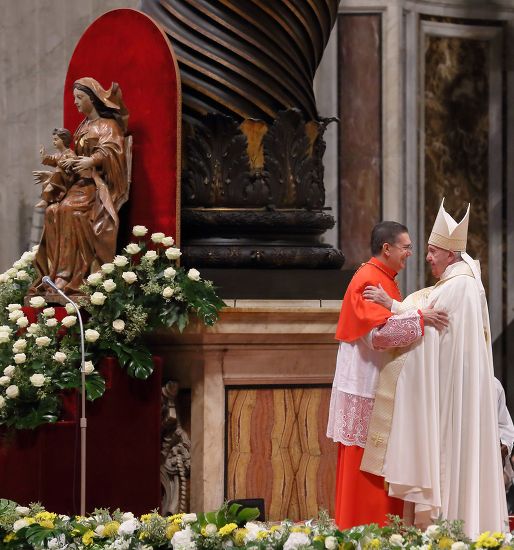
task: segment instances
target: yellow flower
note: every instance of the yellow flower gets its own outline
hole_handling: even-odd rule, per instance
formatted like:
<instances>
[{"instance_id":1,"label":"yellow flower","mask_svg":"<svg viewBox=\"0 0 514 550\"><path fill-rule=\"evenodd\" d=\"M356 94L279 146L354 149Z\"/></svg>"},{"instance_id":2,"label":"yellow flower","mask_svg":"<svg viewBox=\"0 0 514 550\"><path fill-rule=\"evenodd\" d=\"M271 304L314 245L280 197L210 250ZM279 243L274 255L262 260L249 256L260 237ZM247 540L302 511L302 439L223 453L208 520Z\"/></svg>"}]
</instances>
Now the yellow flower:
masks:
<instances>
[{"instance_id":1,"label":"yellow flower","mask_svg":"<svg viewBox=\"0 0 514 550\"><path fill-rule=\"evenodd\" d=\"M104 529L102 535L104 537L113 537L117 535L119 527L120 527L120 523L116 521L110 521L104 525Z\"/></svg>"},{"instance_id":2,"label":"yellow flower","mask_svg":"<svg viewBox=\"0 0 514 550\"><path fill-rule=\"evenodd\" d=\"M34 519L39 523L42 521L53 521L57 516L57 514L44 511L40 512L35 515Z\"/></svg>"},{"instance_id":3,"label":"yellow flower","mask_svg":"<svg viewBox=\"0 0 514 550\"><path fill-rule=\"evenodd\" d=\"M176 520L182 520L182 517L186 514L182 513L178 513L170 516L166 518L168 522L176 522Z\"/></svg>"},{"instance_id":4,"label":"yellow flower","mask_svg":"<svg viewBox=\"0 0 514 550\"><path fill-rule=\"evenodd\" d=\"M324 542L324 539L325 537L321 535L316 535L318 536L314 536L313 539L314 542Z\"/></svg>"},{"instance_id":5,"label":"yellow flower","mask_svg":"<svg viewBox=\"0 0 514 550\"><path fill-rule=\"evenodd\" d=\"M373 538L369 543L370 548L376 549L380 548L381 542L379 538Z\"/></svg>"},{"instance_id":6,"label":"yellow flower","mask_svg":"<svg viewBox=\"0 0 514 550\"><path fill-rule=\"evenodd\" d=\"M53 521L47 520L41 520L43 521L39 521L39 525L42 527L50 529L54 529L54 525Z\"/></svg>"},{"instance_id":7,"label":"yellow flower","mask_svg":"<svg viewBox=\"0 0 514 550\"><path fill-rule=\"evenodd\" d=\"M243 528L237 528L232 534L234 542L237 546L241 546L244 544L244 540L247 534L247 529Z\"/></svg>"},{"instance_id":8,"label":"yellow flower","mask_svg":"<svg viewBox=\"0 0 514 550\"><path fill-rule=\"evenodd\" d=\"M82 543L86 546L88 546L92 545L94 536L94 531L90 530L89 530L83 535L82 539Z\"/></svg>"},{"instance_id":9,"label":"yellow flower","mask_svg":"<svg viewBox=\"0 0 514 550\"><path fill-rule=\"evenodd\" d=\"M261 540L265 538L268 535L268 531L266 530L260 530L257 534L257 539Z\"/></svg>"},{"instance_id":10,"label":"yellow flower","mask_svg":"<svg viewBox=\"0 0 514 550\"><path fill-rule=\"evenodd\" d=\"M171 539L176 532L180 531L180 526L174 523L170 523L166 528L166 537L168 540L172 540Z\"/></svg>"},{"instance_id":11,"label":"yellow flower","mask_svg":"<svg viewBox=\"0 0 514 550\"><path fill-rule=\"evenodd\" d=\"M452 545L455 541L449 537L445 536L444 536L439 539L438 544L439 548L444 549L450 549Z\"/></svg>"},{"instance_id":12,"label":"yellow flower","mask_svg":"<svg viewBox=\"0 0 514 550\"><path fill-rule=\"evenodd\" d=\"M142 541L145 539L150 537L150 535L149 533L145 531L141 531L138 538Z\"/></svg>"},{"instance_id":13,"label":"yellow flower","mask_svg":"<svg viewBox=\"0 0 514 550\"><path fill-rule=\"evenodd\" d=\"M273 525L272 527L271 525L270 532L272 532L272 533L280 530L281 528L281 526L279 525Z\"/></svg>"},{"instance_id":14,"label":"yellow flower","mask_svg":"<svg viewBox=\"0 0 514 550\"><path fill-rule=\"evenodd\" d=\"M218 532L219 536L222 537L231 534L236 528L237 530L237 524L233 523L229 523L224 526L221 527Z\"/></svg>"},{"instance_id":15,"label":"yellow flower","mask_svg":"<svg viewBox=\"0 0 514 550\"><path fill-rule=\"evenodd\" d=\"M145 514L140 517L140 521L143 523L147 523L157 514L151 513L147 513L149 514Z\"/></svg>"},{"instance_id":16,"label":"yellow flower","mask_svg":"<svg viewBox=\"0 0 514 550\"><path fill-rule=\"evenodd\" d=\"M35 518L30 517L26 517L25 520L29 525L34 524L36 522Z\"/></svg>"},{"instance_id":17,"label":"yellow flower","mask_svg":"<svg viewBox=\"0 0 514 550\"><path fill-rule=\"evenodd\" d=\"M4 537L3 542L7 543L11 541L16 540L16 534L14 533L9 533Z\"/></svg>"},{"instance_id":18,"label":"yellow flower","mask_svg":"<svg viewBox=\"0 0 514 550\"><path fill-rule=\"evenodd\" d=\"M504 536L503 533L499 532L494 532L491 536L500 541L502 541L504 540Z\"/></svg>"}]
</instances>

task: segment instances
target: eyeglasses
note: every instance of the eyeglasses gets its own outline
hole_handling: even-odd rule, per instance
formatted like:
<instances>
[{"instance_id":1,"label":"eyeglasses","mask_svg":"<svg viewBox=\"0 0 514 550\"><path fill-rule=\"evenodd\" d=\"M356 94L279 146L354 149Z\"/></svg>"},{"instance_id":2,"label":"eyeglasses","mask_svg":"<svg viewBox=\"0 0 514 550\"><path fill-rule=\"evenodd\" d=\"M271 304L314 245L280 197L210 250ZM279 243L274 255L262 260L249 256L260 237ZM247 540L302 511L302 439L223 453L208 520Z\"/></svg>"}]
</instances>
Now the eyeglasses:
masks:
<instances>
[{"instance_id":1,"label":"eyeglasses","mask_svg":"<svg viewBox=\"0 0 514 550\"><path fill-rule=\"evenodd\" d=\"M413 246L412 244L406 245L400 246L402 245L393 244L389 243L390 245L404 251L408 251L412 252L413 250Z\"/></svg>"}]
</instances>

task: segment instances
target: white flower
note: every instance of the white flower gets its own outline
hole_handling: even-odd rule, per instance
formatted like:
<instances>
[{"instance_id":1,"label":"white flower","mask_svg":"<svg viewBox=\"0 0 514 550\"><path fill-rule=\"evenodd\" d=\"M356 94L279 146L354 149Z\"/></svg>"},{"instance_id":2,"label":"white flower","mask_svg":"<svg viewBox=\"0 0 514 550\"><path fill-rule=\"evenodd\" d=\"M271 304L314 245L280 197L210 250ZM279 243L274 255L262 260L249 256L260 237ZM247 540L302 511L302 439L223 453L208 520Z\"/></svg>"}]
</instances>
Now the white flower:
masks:
<instances>
[{"instance_id":1,"label":"white flower","mask_svg":"<svg viewBox=\"0 0 514 550\"><path fill-rule=\"evenodd\" d=\"M0 331L0 344L9 342L10 338L10 336L9 332L5 331Z\"/></svg>"},{"instance_id":2,"label":"white flower","mask_svg":"<svg viewBox=\"0 0 514 550\"><path fill-rule=\"evenodd\" d=\"M306 533L298 532L294 532L290 534L283 547L284 550L295 550L301 546L310 545L310 541L309 537Z\"/></svg>"},{"instance_id":3,"label":"white flower","mask_svg":"<svg viewBox=\"0 0 514 550\"><path fill-rule=\"evenodd\" d=\"M18 353L14 355L14 360L16 364L21 364L25 362L26 361L26 357L25 353Z\"/></svg>"},{"instance_id":4,"label":"white flower","mask_svg":"<svg viewBox=\"0 0 514 550\"><path fill-rule=\"evenodd\" d=\"M189 550L192 541L193 533L189 525L184 529L179 531L174 534L171 540L171 544L174 550Z\"/></svg>"},{"instance_id":5,"label":"white flower","mask_svg":"<svg viewBox=\"0 0 514 550\"><path fill-rule=\"evenodd\" d=\"M94 531L96 535L102 537L105 530L105 525L100 525L102 524L98 525L97 526Z\"/></svg>"},{"instance_id":6,"label":"white flower","mask_svg":"<svg viewBox=\"0 0 514 550\"><path fill-rule=\"evenodd\" d=\"M106 279L108 280L104 281L103 286L106 291L107 292L111 292L115 290L117 285L116 284L112 279Z\"/></svg>"},{"instance_id":7,"label":"white flower","mask_svg":"<svg viewBox=\"0 0 514 550\"><path fill-rule=\"evenodd\" d=\"M25 350L27 343L26 339L19 339L15 341L13 345L13 352L17 353Z\"/></svg>"},{"instance_id":8,"label":"white flower","mask_svg":"<svg viewBox=\"0 0 514 550\"><path fill-rule=\"evenodd\" d=\"M338 546L338 541L336 537L332 536L327 536L325 539L324 544L326 549L329 550L334 550L339 547Z\"/></svg>"},{"instance_id":9,"label":"white flower","mask_svg":"<svg viewBox=\"0 0 514 550\"><path fill-rule=\"evenodd\" d=\"M127 257L122 255L118 255L114 257L113 263L118 267L123 267L127 265L129 261Z\"/></svg>"},{"instance_id":10,"label":"white flower","mask_svg":"<svg viewBox=\"0 0 514 550\"><path fill-rule=\"evenodd\" d=\"M68 315L63 318L61 322L64 326L69 328L70 327L75 325L77 321L77 317L73 315Z\"/></svg>"},{"instance_id":11,"label":"white flower","mask_svg":"<svg viewBox=\"0 0 514 550\"><path fill-rule=\"evenodd\" d=\"M428 537L432 539L436 539L440 534L440 527L437 525L434 524L430 525L426 528L425 533Z\"/></svg>"},{"instance_id":12,"label":"white flower","mask_svg":"<svg viewBox=\"0 0 514 550\"><path fill-rule=\"evenodd\" d=\"M139 522L134 518L123 522L119 527L118 532L118 534L122 536L127 535L132 535L139 525Z\"/></svg>"},{"instance_id":13,"label":"white flower","mask_svg":"<svg viewBox=\"0 0 514 550\"><path fill-rule=\"evenodd\" d=\"M182 519L182 522L186 524L195 522L196 520L197 522L197 517L196 513L187 513L189 514L184 514L181 519Z\"/></svg>"},{"instance_id":14,"label":"white flower","mask_svg":"<svg viewBox=\"0 0 514 550\"><path fill-rule=\"evenodd\" d=\"M92 361L86 361L84 364L84 371L86 375L87 375L91 374L94 370L94 365Z\"/></svg>"},{"instance_id":15,"label":"white flower","mask_svg":"<svg viewBox=\"0 0 514 550\"><path fill-rule=\"evenodd\" d=\"M165 238L165 234L161 232L156 232L151 235L151 240L155 243L161 243L164 238Z\"/></svg>"},{"instance_id":16,"label":"white flower","mask_svg":"<svg viewBox=\"0 0 514 550\"><path fill-rule=\"evenodd\" d=\"M13 330L10 326L6 325L2 325L1 327L0 325L0 332L6 332L9 336L13 331Z\"/></svg>"},{"instance_id":17,"label":"white flower","mask_svg":"<svg viewBox=\"0 0 514 550\"><path fill-rule=\"evenodd\" d=\"M8 316L9 320L14 322L15 321L20 318L24 316L24 315L23 311L19 310L13 310L15 311L11 311Z\"/></svg>"},{"instance_id":18,"label":"white flower","mask_svg":"<svg viewBox=\"0 0 514 550\"><path fill-rule=\"evenodd\" d=\"M121 332L124 330L125 326L125 322L121 319L117 319L112 322L113 329L117 332Z\"/></svg>"},{"instance_id":19,"label":"white flower","mask_svg":"<svg viewBox=\"0 0 514 550\"><path fill-rule=\"evenodd\" d=\"M53 356L53 359L57 362L62 364L63 363L65 362L67 357L65 353L57 351Z\"/></svg>"},{"instance_id":20,"label":"white flower","mask_svg":"<svg viewBox=\"0 0 514 550\"><path fill-rule=\"evenodd\" d=\"M216 525L212 523L208 523L205 527L205 531L207 535L212 535L216 534L218 530Z\"/></svg>"},{"instance_id":21,"label":"white flower","mask_svg":"<svg viewBox=\"0 0 514 550\"><path fill-rule=\"evenodd\" d=\"M134 514L131 512L125 512L124 514L123 512L122 519L123 521L127 521L133 519L134 519Z\"/></svg>"},{"instance_id":22,"label":"white flower","mask_svg":"<svg viewBox=\"0 0 514 550\"><path fill-rule=\"evenodd\" d=\"M49 327L53 327L57 326L58 322L56 318L51 318L46 320L45 325Z\"/></svg>"},{"instance_id":23,"label":"white flower","mask_svg":"<svg viewBox=\"0 0 514 550\"><path fill-rule=\"evenodd\" d=\"M99 285L102 281L103 277L101 273L96 272L91 274L87 277L87 281L89 285L95 286Z\"/></svg>"},{"instance_id":24,"label":"white flower","mask_svg":"<svg viewBox=\"0 0 514 550\"><path fill-rule=\"evenodd\" d=\"M6 367L3 372L5 376L12 377L13 373L14 374L16 367L12 365L10 365Z\"/></svg>"},{"instance_id":25,"label":"white flower","mask_svg":"<svg viewBox=\"0 0 514 550\"><path fill-rule=\"evenodd\" d=\"M49 317L54 317L55 313L55 308L51 307L50 307L43 309L43 315L46 317L51 318Z\"/></svg>"},{"instance_id":26,"label":"white flower","mask_svg":"<svg viewBox=\"0 0 514 550\"><path fill-rule=\"evenodd\" d=\"M174 289L168 286L163 289L162 294L165 299L168 299L172 297L174 293Z\"/></svg>"},{"instance_id":27,"label":"white flower","mask_svg":"<svg viewBox=\"0 0 514 550\"><path fill-rule=\"evenodd\" d=\"M85 332L85 338L87 342L95 342L100 337L100 333L97 331L93 329L87 329Z\"/></svg>"},{"instance_id":28,"label":"white flower","mask_svg":"<svg viewBox=\"0 0 514 550\"><path fill-rule=\"evenodd\" d=\"M31 383L34 387L41 387L44 385L45 381L46 380L44 375L42 374L37 373L32 375L29 379Z\"/></svg>"},{"instance_id":29,"label":"white flower","mask_svg":"<svg viewBox=\"0 0 514 550\"><path fill-rule=\"evenodd\" d=\"M133 255L134 255L140 252L141 250L140 246L138 244L134 243L131 243L126 246L125 250L128 254Z\"/></svg>"},{"instance_id":30,"label":"white flower","mask_svg":"<svg viewBox=\"0 0 514 550\"><path fill-rule=\"evenodd\" d=\"M174 278L176 274L176 270L173 267L169 267L165 269L163 273L165 277L170 279Z\"/></svg>"},{"instance_id":31,"label":"white flower","mask_svg":"<svg viewBox=\"0 0 514 550\"><path fill-rule=\"evenodd\" d=\"M6 306L6 309L10 312L17 310L21 310L22 308L23 307L19 304L8 304L10 305Z\"/></svg>"},{"instance_id":32,"label":"white flower","mask_svg":"<svg viewBox=\"0 0 514 550\"><path fill-rule=\"evenodd\" d=\"M187 276L190 280L196 281L199 281L200 279L200 272L197 270L193 268L192 268L188 271Z\"/></svg>"},{"instance_id":33,"label":"white flower","mask_svg":"<svg viewBox=\"0 0 514 550\"><path fill-rule=\"evenodd\" d=\"M20 519L16 521L15 521L13 525L13 531L16 532L23 528L28 526L29 524L29 522L25 519Z\"/></svg>"},{"instance_id":34,"label":"white flower","mask_svg":"<svg viewBox=\"0 0 514 550\"><path fill-rule=\"evenodd\" d=\"M122 273L122 277L124 281L128 284L133 284L137 279L137 274L131 271L127 271Z\"/></svg>"},{"instance_id":35,"label":"white flower","mask_svg":"<svg viewBox=\"0 0 514 550\"><path fill-rule=\"evenodd\" d=\"M35 296L31 298L29 302L30 306L34 307L35 308L40 308L45 307L46 303L45 299L41 296Z\"/></svg>"},{"instance_id":36,"label":"white flower","mask_svg":"<svg viewBox=\"0 0 514 550\"><path fill-rule=\"evenodd\" d=\"M396 534L392 534L389 538L389 542L394 546L400 546L403 544L404 540L403 536L395 533Z\"/></svg>"},{"instance_id":37,"label":"white flower","mask_svg":"<svg viewBox=\"0 0 514 550\"><path fill-rule=\"evenodd\" d=\"M17 506L15 509L15 510L19 515L24 516L28 515L30 511L31 510L27 507L21 506Z\"/></svg>"},{"instance_id":38,"label":"white flower","mask_svg":"<svg viewBox=\"0 0 514 550\"><path fill-rule=\"evenodd\" d=\"M13 264L13 268L15 268L17 270L21 270L28 265L27 264L24 260L23 262L21 259L16 261Z\"/></svg>"},{"instance_id":39,"label":"white flower","mask_svg":"<svg viewBox=\"0 0 514 550\"><path fill-rule=\"evenodd\" d=\"M39 249L39 245L34 245L31 249L32 252L37 253Z\"/></svg>"},{"instance_id":40,"label":"white flower","mask_svg":"<svg viewBox=\"0 0 514 550\"><path fill-rule=\"evenodd\" d=\"M0 395L0 409L4 407L6 402L4 397Z\"/></svg>"},{"instance_id":41,"label":"white flower","mask_svg":"<svg viewBox=\"0 0 514 550\"><path fill-rule=\"evenodd\" d=\"M17 398L19 394L19 390L18 386L14 385L10 385L6 390L6 396L11 399Z\"/></svg>"},{"instance_id":42,"label":"white flower","mask_svg":"<svg viewBox=\"0 0 514 550\"><path fill-rule=\"evenodd\" d=\"M32 323L27 329L27 331L29 335L33 335L39 332L40 328L38 324L34 323Z\"/></svg>"},{"instance_id":43,"label":"white flower","mask_svg":"<svg viewBox=\"0 0 514 550\"><path fill-rule=\"evenodd\" d=\"M11 268L9 268L5 273L11 278L16 276L18 269L17 269L13 267Z\"/></svg>"},{"instance_id":44,"label":"white flower","mask_svg":"<svg viewBox=\"0 0 514 550\"><path fill-rule=\"evenodd\" d=\"M10 384L11 378L8 376L1 376L0 379L0 385L2 386L6 386Z\"/></svg>"},{"instance_id":45,"label":"white flower","mask_svg":"<svg viewBox=\"0 0 514 550\"><path fill-rule=\"evenodd\" d=\"M25 281L30 280L31 277L30 276L25 270L21 270L17 273L16 277L18 280Z\"/></svg>"},{"instance_id":46,"label":"white flower","mask_svg":"<svg viewBox=\"0 0 514 550\"><path fill-rule=\"evenodd\" d=\"M167 248L165 252L166 257L171 260L175 260L179 258L182 254L179 248Z\"/></svg>"},{"instance_id":47,"label":"white flower","mask_svg":"<svg viewBox=\"0 0 514 550\"><path fill-rule=\"evenodd\" d=\"M3 273L1 274L0 275L0 283L6 283L10 278L8 274L7 273Z\"/></svg>"},{"instance_id":48,"label":"white flower","mask_svg":"<svg viewBox=\"0 0 514 550\"><path fill-rule=\"evenodd\" d=\"M18 319L17 319L16 323L20 328L24 328L28 326L29 322L27 317L23 316Z\"/></svg>"},{"instance_id":49,"label":"white flower","mask_svg":"<svg viewBox=\"0 0 514 550\"><path fill-rule=\"evenodd\" d=\"M35 252L31 251L27 251L23 253L21 257L21 260L27 262L32 262L35 258L36 255Z\"/></svg>"},{"instance_id":50,"label":"white flower","mask_svg":"<svg viewBox=\"0 0 514 550\"><path fill-rule=\"evenodd\" d=\"M95 305L103 305L106 299L106 295L100 292L95 292L91 295L90 299L92 304Z\"/></svg>"},{"instance_id":51,"label":"white flower","mask_svg":"<svg viewBox=\"0 0 514 550\"><path fill-rule=\"evenodd\" d=\"M173 237L167 236L168 237L164 237L161 242L163 246L169 247L173 245L174 244L174 240Z\"/></svg>"},{"instance_id":52,"label":"white flower","mask_svg":"<svg viewBox=\"0 0 514 550\"><path fill-rule=\"evenodd\" d=\"M158 255L156 251L154 250L149 250L144 254L143 258L144 258L148 261L152 262L158 259Z\"/></svg>"},{"instance_id":53,"label":"white flower","mask_svg":"<svg viewBox=\"0 0 514 550\"><path fill-rule=\"evenodd\" d=\"M132 234L137 237L140 237L145 235L148 231L148 230L145 226L139 225L135 225L132 230Z\"/></svg>"},{"instance_id":54,"label":"white flower","mask_svg":"<svg viewBox=\"0 0 514 550\"><path fill-rule=\"evenodd\" d=\"M37 337L35 340L36 345L40 347L45 347L49 345L51 343L51 339L47 336L40 336L42 337Z\"/></svg>"},{"instance_id":55,"label":"white flower","mask_svg":"<svg viewBox=\"0 0 514 550\"><path fill-rule=\"evenodd\" d=\"M252 522L247 522L244 527L247 531L247 533L245 536L244 541L247 542L251 541L256 540L259 532L263 530L262 526L256 523Z\"/></svg>"},{"instance_id":56,"label":"white flower","mask_svg":"<svg viewBox=\"0 0 514 550\"><path fill-rule=\"evenodd\" d=\"M111 274L115 270L115 266L114 263L106 263L101 266L101 268L102 272L106 274Z\"/></svg>"},{"instance_id":57,"label":"white flower","mask_svg":"<svg viewBox=\"0 0 514 550\"><path fill-rule=\"evenodd\" d=\"M458 542L453 543L451 547L451 550L467 550L468 546L468 545L461 541L456 541Z\"/></svg>"},{"instance_id":58,"label":"white flower","mask_svg":"<svg viewBox=\"0 0 514 550\"><path fill-rule=\"evenodd\" d=\"M76 311L74 306L70 303L66 303L65 308L67 313L70 314L74 314Z\"/></svg>"},{"instance_id":59,"label":"white flower","mask_svg":"<svg viewBox=\"0 0 514 550\"><path fill-rule=\"evenodd\" d=\"M504 545L509 545L514 537L513 537L512 533L505 533L504 538Z\"/></svg>"}]
</instances>

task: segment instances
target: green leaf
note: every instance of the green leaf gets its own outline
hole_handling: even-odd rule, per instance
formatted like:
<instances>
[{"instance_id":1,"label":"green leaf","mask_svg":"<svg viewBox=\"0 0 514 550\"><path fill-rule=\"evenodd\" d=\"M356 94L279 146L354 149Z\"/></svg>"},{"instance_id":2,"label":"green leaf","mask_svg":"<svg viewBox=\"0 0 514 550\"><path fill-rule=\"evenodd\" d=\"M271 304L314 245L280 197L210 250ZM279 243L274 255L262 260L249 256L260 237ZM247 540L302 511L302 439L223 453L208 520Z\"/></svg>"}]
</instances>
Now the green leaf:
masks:
<instances>
[{"instance_id":1,"label":"green leaf","mask_svg":"<svg viewBox=\"0 0 514 550\"><path fill-rule=\"evenodd\" d=\"M259 508L244 508L238 512L236 522L239 526L247 522L255 520L260 514Z\"/></svg>"},{"instance_id":2,"label":"green leaf","mask_svg":"<svg viewBox=\"0 0 514 550\"><path fill-rule=\"evenodd\" d=\"M140 350L135 349L131 351L131 357L126 365L129 376L140 379L147 379L152 374L154 366L150 350L141 348Z\"/></svg>"},{"instance_id":3,"label":"green leaf","mask_svg":"<svg viewBox=\"0 0 514 550\"><path fill-rule=\"evenodd\" d=\"M91 374L86 376L85 384L86 386L86 393L88 401L93 401L98 398L102 396L105 392L105 380L97 371Z\"/></svg>"}]
</instances>

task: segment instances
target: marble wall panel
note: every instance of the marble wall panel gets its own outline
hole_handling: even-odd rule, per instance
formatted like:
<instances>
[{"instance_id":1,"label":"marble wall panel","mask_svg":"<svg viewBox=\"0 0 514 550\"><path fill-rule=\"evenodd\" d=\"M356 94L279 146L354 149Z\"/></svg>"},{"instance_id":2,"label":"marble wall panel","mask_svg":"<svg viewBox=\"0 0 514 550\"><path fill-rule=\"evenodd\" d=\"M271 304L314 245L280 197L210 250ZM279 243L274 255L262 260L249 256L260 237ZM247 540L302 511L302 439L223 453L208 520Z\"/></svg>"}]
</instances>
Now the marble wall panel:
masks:
<instances>
[{"instance_id":1,"label":"marble wall panel","mask_svg":"<svg viewBox=\"0 0 514 550\"><path fill-rule=\"evenodd\" d=\"M226 498L263 498L265 502L266 516L269 521L276 521L286 517L296 521L317 516L319 509L327 509L332 518L334 513L335 475L337 456L337 446L325 436L331 388L310 387L306 388L263 388L255 389L241 388L227 389L227 402Z\"/></svg>"},{"instance_id":2,"label":"marble wall panel","mask_svg":"<svg viewBox=\"0 0 514 550\"><path fill-rule=\"evenodd\" d=\"M381 14L340 14L338 21L338 43L339 137L339 246L346 256L345 268L355 267L367 259L370 254L369 242L371 229L381 219L381 178L382 168L381 117Z\"/></svg>"},{"instance_id":3,"label":"marble wall panel","mask_svg":"<svg viewBox=\"0 0 514 550\"><path fill-rule=\"evenodd\" d=\"M488 289L489 181L489 54L490 42L474 39L427 35L425 39L424 116L425 141L424 152L425 236L425 243L432 228L442 197L445 197L445 208L458 222L465 213L469 201L472 205L468 237L468 253L481 262L484 287ZM427 284L433 283L428 272Z\"/></svg>"}]
</instances>

